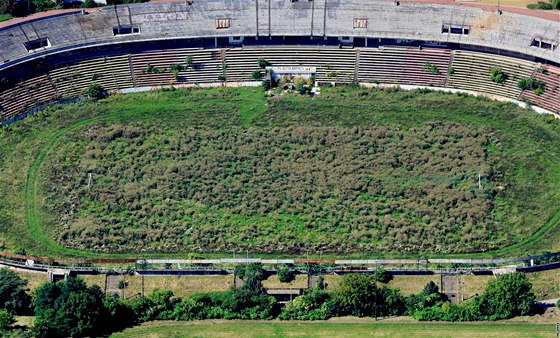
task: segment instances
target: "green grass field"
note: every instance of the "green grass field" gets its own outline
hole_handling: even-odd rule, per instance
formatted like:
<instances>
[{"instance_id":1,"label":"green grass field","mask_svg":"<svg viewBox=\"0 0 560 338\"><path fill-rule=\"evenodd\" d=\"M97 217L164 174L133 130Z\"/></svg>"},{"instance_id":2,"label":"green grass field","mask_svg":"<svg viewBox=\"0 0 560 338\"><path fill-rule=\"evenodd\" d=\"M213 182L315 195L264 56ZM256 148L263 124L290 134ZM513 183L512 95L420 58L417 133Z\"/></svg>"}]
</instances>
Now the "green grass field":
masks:
<instances>
[{"instance_id":1,"label":"green grass field","mask_svg":"<svg viewBox=\"0 0 560 338\"><path fill-rule=\"evenodd\" d=\"M13 18L13 16L9 14L0 14L0 21L5 21Z\"/></svg>"},{"instance_id":2,"label":"green grass field","mask_svg":"<svg viewBox=\"0 0 560 338\"><path fill-rule=\"evenodd\" d=\"M0 235L0 245L9 250L24 248L30 254L90 257L131 256L140 248L152 256L180 256L190 252L206 252L206 256L221 255L240 242L253 254L265 252L270 256L305 252L305 246L316 254L325 247L324 258L343 254L333 248L347 247L344 257L385 256L398 257L439 256L452 251L458 257L496 257L558 250L560 186L560 136L558 122L509 104L451 94L344 88L324 89L320 97L312 98L289 94L268 98L257 88L163 91L113 96L99 102L85 102L51 109L0 130ZM216 138L232 149L247 149L273 162L278 153L300 157L322 169L330 164L334 169L309 176L313 169L250 164L254 159L242 157L241 169L257 173L237 181L231 179L232 170L222 167L203 181L185 181L183 168L195 165L201 173L217 168L204 159L204 154L216 154L211 160L232 157L232 150L222 149ZM289 191L287 196L268 193L292 189L293 184L275 186L261 179L269 174L284 178L290 175L301 175L300 182L310 178L300 191ZM353 162L349 157L336 164L336 151L364 152L374 143L375 155ZM289 149L268 150L266 142L274 142L275 132L278 140L294 143ZM183 144L204 144L190 163ZM354 173L367 167L372 172L345 183L342 173ZM231 201L218 199L232 186L240 191ZM95 172L94 189L87 188L87 173ZM478 190L476 176L482 170L485 190ZM298 144L299 133L311 141L305 149ZM281 204L298 193L304 197L291 204ZM351 218L346 220L334 211L342 207ZM148 189L168 194L167 200L149 193ZM334 136L331 148L319 144L327 141ZM235 140L240 135L256 141ZM256 205L249 197L260 196ZM334 180L321 179L337 173ZM195 138L203 141L180 143ZM422 203L431 199L432 207ZM424 168L416 163L429 162ZM320 153L325 148L333 153Z\"/></svg>"},{"instance_id":3,"label":"green grass field","mask_svg":"<svg viewBox=\"0 0 560 338\"><path fill-rule=\"evenodd\" d=\"M136 337L148 337L152 338L161 337L262 337L486 337L551 337L555 335L555 324L551 323L547 324L475 323L469 324L388 322L359 322L355 323L333 322L245 322L204 321L206 322L152 322L111 335L115 338Z\"/></svg>"}]
</instances>

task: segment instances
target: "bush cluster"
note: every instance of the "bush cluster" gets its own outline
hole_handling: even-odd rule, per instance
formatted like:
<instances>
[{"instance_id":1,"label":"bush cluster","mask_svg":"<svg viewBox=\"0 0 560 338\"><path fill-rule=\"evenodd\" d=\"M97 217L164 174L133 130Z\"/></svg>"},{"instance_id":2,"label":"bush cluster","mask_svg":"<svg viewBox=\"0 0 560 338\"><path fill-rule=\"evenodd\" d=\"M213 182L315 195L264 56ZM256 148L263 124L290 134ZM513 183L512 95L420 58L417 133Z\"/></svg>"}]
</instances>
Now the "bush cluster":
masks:
<instances>
[{"instance_id":1,"label":"bush cluster","mask_svg":"<svg viewBox=\"0 0 560 338\"><path fill-rule=\"evenodd\" d=\"M485 291L482 295L474 297L471 301L454 304L446 301L446 299L434 289L428 292L426 288L422 294L413 296L409 299L408 310L409 314L418 320L467 321L498 320L510 318L522 315L531 315L535 313L535 296L532 290L532 286L523 273L515 273L500 276L490 281Z\"/></svg>"},{"instance_id":2,"label":"bush cluster","mask_svg":"<svg viewBox=\"0 0 560 338\"><path fill-rule=\"evenodd\" d=\"M424 70L434 75L438 75L441 73L437 65L429 61L427 61L424 65Z\"/></svg>"},{"instance_id":3,"label":"bush cluster","mask_svg":"<svg viewBox=\"0 0 560 338\"><path fill-rule=\"evenodd\" d=\"M491 81L496 83L501 84L505 82L507 78L507 74L505 73L501 67L492 67L491 70L491 75L490 77Z\"/></svg>"},{"instance_id":4,"label":"bush cluster","mask_svg":"<svg viewBox=\"0 0 560 338\"><path fill-rule=\"evenodd\" d=\"M140 296L126 300L119 298L117 294L105 295L97 285L89 287L80 279L73 277L54 283L47 283L38 287L33 295L33 305L36 318L30 334L36 337L52 337L69 336L76 337L104 335L143 322L158 320L248 319L323 320L336 316L389 317L407 314L419 320L462 321L499 320L521 315L531 315L535 313L535 298L531 284L524 274L518 273L500 276L490 281L483 294L470 301L457 304L450 304L434 282L429 282L421 293L409 296L402 295L399 290L379 284L374 274L345 274L333 291L327 291L323 281L280 308L275 299L267 294L262 282L266 274L261 264L252 263L238 267L238 277L243 276L243 285L227 291L196 294L189 297L175 297L171 291L157 290L145 297ZM10 336L15 312L13 305L21 300L21 289L27 282L11 272L0 271L6 282L0 305L0 334ZM27 337L26 332L16 336Z\"/></svg>"},{"instance_id":5,"label":"bush cluster","mask_svg":"<svg viewBox=\"0 0 560 338\"><path fill-rule=\"evenodd\" d=\"M518 85L519 88L523 90L533 90L533 92L537 95L541 95L545 90L545 84L541 81L535 78L531 77L530 78L526 78L519 80Z\"/></svg>"}]
</instances>

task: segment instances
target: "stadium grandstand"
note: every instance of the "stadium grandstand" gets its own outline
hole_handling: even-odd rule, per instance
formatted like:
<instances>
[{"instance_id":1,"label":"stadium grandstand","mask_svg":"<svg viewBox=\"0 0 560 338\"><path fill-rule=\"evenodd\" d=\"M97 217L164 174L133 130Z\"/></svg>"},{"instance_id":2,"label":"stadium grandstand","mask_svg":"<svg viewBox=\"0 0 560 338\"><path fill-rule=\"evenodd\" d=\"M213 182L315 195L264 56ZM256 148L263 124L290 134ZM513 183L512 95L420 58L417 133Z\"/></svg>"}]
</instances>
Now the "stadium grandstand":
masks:
<instances>
[{"instance_id":1,"label":"stadium grandstand","mask_svg":"<svg viewBox=\"0 0 560 338\"><path fill-rule=\"evenodd\" d=\"M109 6L93 11L78 10L30 19L4 22L0 26L0 122L12 119L42 105L80 96L91 83L98 83L109 91L158 88L164 86L255 82L253 72L260 69L258 59L265 59L271 67L306 67L314 70L318 82L389 84L450 88L528 103L550 113L560 114L560 48L560 15L552 13L454 2L326 0L195 0ZM537 79L545 85L543 93L519 88L518 81L532 78ZM497 66L506 74L504 82L491 81L490 71ZM191 65L182 67L188 58Z\"/></svg>"}]
</instances>

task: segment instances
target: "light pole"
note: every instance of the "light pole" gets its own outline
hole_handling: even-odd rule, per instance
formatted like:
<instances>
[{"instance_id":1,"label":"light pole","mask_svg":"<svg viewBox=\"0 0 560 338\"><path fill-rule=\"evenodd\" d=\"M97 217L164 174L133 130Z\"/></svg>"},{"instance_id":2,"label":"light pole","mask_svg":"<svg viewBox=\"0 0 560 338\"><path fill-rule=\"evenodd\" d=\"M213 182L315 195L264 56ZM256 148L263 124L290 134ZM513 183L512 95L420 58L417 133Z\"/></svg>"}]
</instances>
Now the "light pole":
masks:
<instances>
[{"instance_id":1,"label":"light pole","mask_svg":"<svg viewBox=\"0 0 560 338\"><path fill-rule=\"evenodd\" d=\"M378 291L377 288L377 282L375 282L375 312L374 310L375 314L375 321L377 321L377 305L378 307L377 298Z\"/></svg>"}]
</instances>

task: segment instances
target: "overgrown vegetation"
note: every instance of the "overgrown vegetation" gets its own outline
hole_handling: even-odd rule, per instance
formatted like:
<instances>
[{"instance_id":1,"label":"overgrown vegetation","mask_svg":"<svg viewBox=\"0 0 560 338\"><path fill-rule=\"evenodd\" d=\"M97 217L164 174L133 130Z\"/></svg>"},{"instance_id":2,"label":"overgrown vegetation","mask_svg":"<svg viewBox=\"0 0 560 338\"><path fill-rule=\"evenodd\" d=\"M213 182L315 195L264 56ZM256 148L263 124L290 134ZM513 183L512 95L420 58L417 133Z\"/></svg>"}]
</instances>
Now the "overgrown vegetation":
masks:
<instances>
[{"instance_id":1,"label":"overgrown vegetation","mask_svg":"<svg viewBox=\"0 0 560 338\"><path fill-rule=\"evenodd\" d=\"M500 276L490 281L483 294L475 297L470 301L457 304L447 302L446 297L438 292L437 287L427 286L422 294L412 296L408 301L408 312L417 320L439 320L456 322L463 321L497 320L511 318L517 316L531 315L535 313L535 296L532 290L532 286L523 273L515 273Z\"/></svg>"},{"instance_id":2,"label":"overgrown vegetation","mask_svg":"<svg viewBox=\"0 0 560 338\"><path fill-rule=\"evenodd\" d=\"M519 80L518 85L519 88L523 90L533 90L533 92L537 95L541 95L545 90L545 84L541 81L535 78L531 77L530 78L526 78Z\"/></svg>"},{"instance_id":3,"label":"overgrown vegetation","mask_svg":"<svg viewBox=\"0 0 560 338\"><path fill-rule=\"evenodd\" d=\"M507 75L503 70L501 67L492 67L490 73L490 80L493 82L500 84L504 83L507 79Z\"/></svg>"},{"instance_id":4,"label":"overgrown vegetation","mask_svg":"<svg viewBox=\"0 0 560 338\"><path fill-rule=\"evenodd\" d=\"M156 290L148 295L124 299L115 294L104 294L97 285L89 287L79 278L71 277L55 283L46 283L37 288L33 294L35 320L30 332L13 329L14 317L11 311L0 308L0 331L4 336L27 337L77 337L106 335L140 323L158 320L251 319L267 320L277 318L283 320L320 320L349 315L361 317L389 317L409 315L419 320L442 321L474 321L506 319L521 315L533 315L535 311L535 296L525 275L520 273L499 276L489 282L483 294L470 301L457 304L450 303L433 282L428 283L421 293L405 296L398 290L379 283L373 274L348 274L343 276L339 284L331 291L326 291L324 283L318 283L316 288L307 290L303 294L288 302L284 307L280 307L275 298L269 295L261 283L266 273L260 263L252 263L237 267L243 277L242 285L226 291L195 294L189 297L175 297L172 291ZM16 276L17 284L25 285L26 281Z\"/></svg>"},{"instance_id":5,"label":"overgrown vegetation","mask_svg":"<svg viewBox=\"0 0 560 338\"><path fill-rule=\"evenodd\" d=\"M502 183L490 177L483 192L476 188L477 172L490 173L492 169L486 159L484 146L492 141L488 131L465 128L452 124L435 124L405 132L388 127L283 127L248 129L230 127L214 130L175 126L166 127L143 123L132 126L95 124L68 134L63 146L45 162L45 192L53 213L58 214L56 236L69 247L125 252L140 248L158 251L177 251L186 246L191 251L229 251L242 248L254 252L269 252L281 245L291 252L297 252L301 245L319 245L326 252L336 252L341 242L347 248L373 251L378 246L396 251L398 247L418 251L421 246L436 249L437 245L453 246L463 236L462 245L487 245L493 224L491 214L495 185ZM282 225L274 234L259 224ZM314 232L314 238L306 239L304 229ZM225 224L217 218L219 214L224 215ZM442 162L439 154L446 154L446 161ZM89 184L86 179L91 173L92 180Z\"/></svg>"},{"instance_id":6,"label":"overgrown vegetation","mask_svg":"<svg viewBox=\"0 0 560 338\"><path fill-rule=\"evenodd\" d=\"M437 65L429 61L427 61L424 65L424 70L428 71L431 74L438 75L441 73Z\"/></svg>"},{"instance_id":7,"label":"overgrown vegetation","mask_svg":"<svg viewBox=\"0 0 560 338\"><path fill-rule=\"evenodd\" d=\"M269 63L266 59L262 58L259 58L257 61L258 64L260 68L264 69L265 68L269 65Z\"/></svg>"},{"instance_id":8,"label":"overgrown vegetation","mask_svg":"<svg viewBox=\"0 0 560 338\"><path fill-rule=\"evenodd\" d=\"M550 1L539 1L535 4L529 4L526 6L530 9L550 10L556 9L560 9L560 0L554 0Z\"/></svg>"},{"instance_id":9,"label":"overgrown vegetation","mask_svg":"<svg viewBox=\"0 0 560 338\"><path fill-rule=\"evenodd\" d=\"M94 99L101 99L105 97L106 96L106 92L103 87L99 84L91 83L93 84L90 84L85 92L85 93L89 98Z\"/></svg>"},{"instance_id":10,"label":"overgrown vegetation","mask_svg":"<svg viewBox=\"0 0 560 338\"><path fill-rule=\"evenodd\" d=\"M288 283L294 280L295 276L295 275L292 271L289 266L285 265L284 265L279 268L277 273L279 281L283 283Z\"/></svg>"},{"instance_id":11,"label":"overgrown vegetation","mask_svg":"<svg viewBox=\"0 0 560 338\"><path fill-rule=\"evenodd\" d=\"M558 123L513 106L466 96L415 91L407 92L390 89L368 90L350 87L324 88L320 96L313 98L288 93L265 99L260 89L183 90L126 95L51 109L7 127L0 133L0 176L1 224L7 249L25 247L29 253L84 254L49 241L52 236L67 247L113 253L145 250L161 252L225 252L238 251L287 253L316 252L345 254L352 252L387 254L487 251L518 242L526 246L508 247L523 254L543 248L554 249L553 236L541 236L548 231L557 232L553 216L558 200ZM482 190L478 185L478 174L482 174ZM31 206L27 213L21 206Z\"/></svg>"},{"instance_id":12,"label":"overgrown vegetation","mask_svg":"<svg viewBox=\"0 0 560 338\"><path fill-rule=\"evenodd\" d=\"M253 80L257 80L257 81L262 79L263 75L260 70L255 70L253 71L251 76Z\"/></svg>"}]
</instances>

